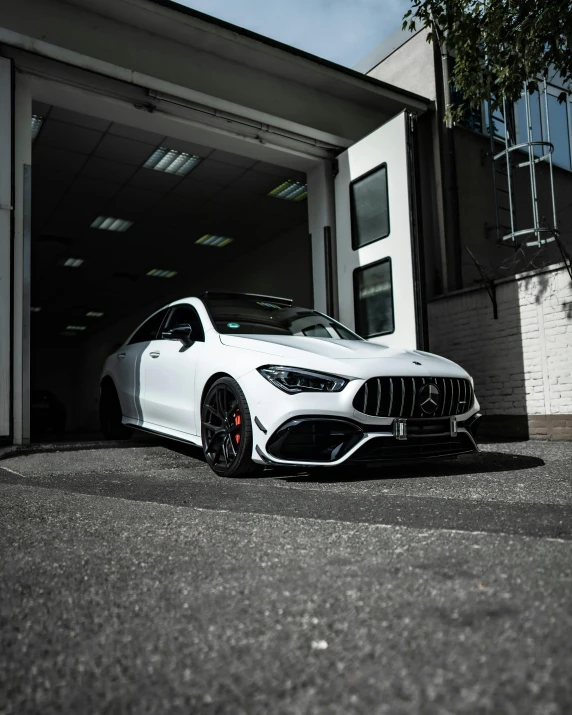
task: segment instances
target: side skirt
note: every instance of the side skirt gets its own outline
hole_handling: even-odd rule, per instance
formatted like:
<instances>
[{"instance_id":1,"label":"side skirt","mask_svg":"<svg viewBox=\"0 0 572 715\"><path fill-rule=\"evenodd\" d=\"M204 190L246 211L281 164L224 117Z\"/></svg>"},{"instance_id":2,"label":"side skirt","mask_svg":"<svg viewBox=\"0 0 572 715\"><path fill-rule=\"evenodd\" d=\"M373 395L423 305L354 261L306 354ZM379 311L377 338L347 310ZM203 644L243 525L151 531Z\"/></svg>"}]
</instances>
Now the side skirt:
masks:
<instances>
[{"instance_id":1,"label":"side skirt","mask_svg":"<svg viewBox=\"0 0 572 715\"><path fill-rule=\"evenodd\" d=\"M193 435L175 432L174 430L167 430L161 431L157 429L151 428L143 424L135 424L127 422L124 422L125 425L137 430L150 434L170 439L195 446L202 447L202 442L200 437Z\"/></svg>"}]
</instances>

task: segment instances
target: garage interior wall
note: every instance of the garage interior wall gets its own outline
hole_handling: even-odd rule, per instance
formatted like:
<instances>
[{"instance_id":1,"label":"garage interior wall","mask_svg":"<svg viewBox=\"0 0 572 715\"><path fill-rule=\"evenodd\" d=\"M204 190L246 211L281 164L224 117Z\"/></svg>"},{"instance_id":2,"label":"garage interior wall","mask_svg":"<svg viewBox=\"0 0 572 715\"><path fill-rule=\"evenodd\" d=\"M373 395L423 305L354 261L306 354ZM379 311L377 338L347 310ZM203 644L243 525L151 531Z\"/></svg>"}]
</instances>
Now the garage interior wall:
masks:
<instances>
[{"instance_id":1,"label":"garage interior wall","mask_svg":"<svg viewBox=\"0 0 572 715\"><path fill-rule=\"evenodd\" d=\"M199 295L206 290L227 290L288 296L304 306L313 304L312 256L306 196L299 201L277 199L267 194L288 180L303 187L307 176L300 171L191 142L192 129L185 141L34 100L31 111L41 125L33 144L32 339L32 387L35 392L49 390L66 406L68 431L92 432L98 428L99 375L104 359L156 308L187 295ZM162 150L198 157L196 166L183 176L143 167L151 155ZM134 222L126 231L111 231L90 227L98 215ZM195 243L207 233L234 239L218 248ZM174 273L169 278L149 274L153 270ZM81 261L77 267L65 263Z\"/></svg>"}]
</instances>

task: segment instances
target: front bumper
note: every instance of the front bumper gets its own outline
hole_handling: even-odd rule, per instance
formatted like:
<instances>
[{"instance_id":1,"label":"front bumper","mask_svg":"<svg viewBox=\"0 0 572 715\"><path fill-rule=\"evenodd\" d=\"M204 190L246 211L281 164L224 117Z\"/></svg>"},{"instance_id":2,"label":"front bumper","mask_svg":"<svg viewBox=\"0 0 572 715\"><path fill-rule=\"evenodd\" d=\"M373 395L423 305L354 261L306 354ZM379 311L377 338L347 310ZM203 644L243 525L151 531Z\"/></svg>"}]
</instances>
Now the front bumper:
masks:
<instances>
[{"instance_id":1,"label":"front bumper","mask_svg":"<svg viewBox=\"0 0 572 715\"><path fill-rule=\"evenodd\" d=\"M474 438L474 429L479 417L477 400L467 413L454 417L397 419L392 417L374 417L358 412L353 405L354 396L365 381L355 379L341 393L302 393L290 395L277 389L255 371L242 378L241 384L248 402L253 422L253 462L287 466L336 466L346 462L367 463L456 455L478 450Z\"/></svg>"},{"instance_id":2,"label":"front bumper","mask_svg":"<svg viewBox=\"0 0 572 715\"><path fill-rule=\"evenodd\" d=\"M257 453L265 464L308 466L334 466L344 463L374 464L380 462L451 456L479 451L472 434L481 416L477 414L466 420L459 421L456 417L432 420L403 420L393 419L393 424L370 431L352 421L335 418L305 416L289 420L279 427L267 440L265 453L258 446Z\"/></svg>"}]
</instances>

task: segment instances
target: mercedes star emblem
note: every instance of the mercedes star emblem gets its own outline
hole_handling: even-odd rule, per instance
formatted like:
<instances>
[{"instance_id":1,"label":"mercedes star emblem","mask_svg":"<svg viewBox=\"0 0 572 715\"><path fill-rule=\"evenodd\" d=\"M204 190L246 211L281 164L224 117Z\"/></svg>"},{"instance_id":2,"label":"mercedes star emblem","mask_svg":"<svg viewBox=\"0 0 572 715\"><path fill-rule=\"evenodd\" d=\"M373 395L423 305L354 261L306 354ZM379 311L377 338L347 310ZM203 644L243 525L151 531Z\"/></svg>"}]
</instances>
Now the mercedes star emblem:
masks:
<instances>
[{"instance_id":1,"label":"mercedes star emblem","mask_svg":"<svg viewBox=\"0 0 572 715\"><path fill-rule=\"evenodd\" d=\"M429 383L422 386L419 392L419 404L422 411L426 414L434 414L437 410L440 404L440 392L436 385Z\"/></svg>"}]
</instances>

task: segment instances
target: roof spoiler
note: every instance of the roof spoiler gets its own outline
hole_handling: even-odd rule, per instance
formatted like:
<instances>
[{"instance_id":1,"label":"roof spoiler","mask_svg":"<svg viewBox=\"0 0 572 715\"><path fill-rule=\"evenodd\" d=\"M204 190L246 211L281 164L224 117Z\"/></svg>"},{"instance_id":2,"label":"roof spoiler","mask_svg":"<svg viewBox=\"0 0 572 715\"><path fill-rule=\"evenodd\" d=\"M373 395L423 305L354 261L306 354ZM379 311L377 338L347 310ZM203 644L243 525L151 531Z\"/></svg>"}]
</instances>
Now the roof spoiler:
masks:
<instances>
[{"instance_id":1,"label":"roof spoiler","mask_svg":"<svg viewBox=\"0 0 572 715\"><path fill-rule=\"evenodd\" d=\"M289 298L257 294L236 292L216 291L205 291L199 298L218 297L240 297L268 301L288 305L292 305L293 299Z\"/></svg>"}]
</instances>

